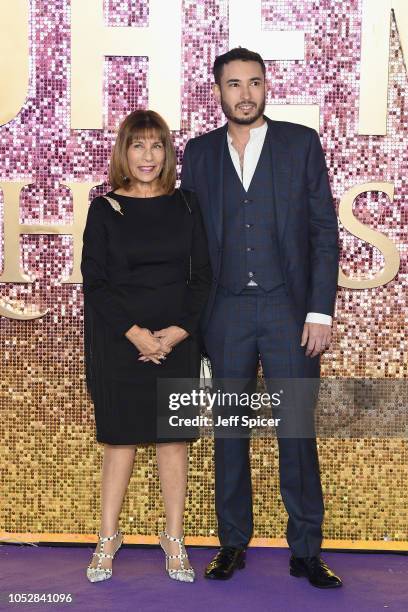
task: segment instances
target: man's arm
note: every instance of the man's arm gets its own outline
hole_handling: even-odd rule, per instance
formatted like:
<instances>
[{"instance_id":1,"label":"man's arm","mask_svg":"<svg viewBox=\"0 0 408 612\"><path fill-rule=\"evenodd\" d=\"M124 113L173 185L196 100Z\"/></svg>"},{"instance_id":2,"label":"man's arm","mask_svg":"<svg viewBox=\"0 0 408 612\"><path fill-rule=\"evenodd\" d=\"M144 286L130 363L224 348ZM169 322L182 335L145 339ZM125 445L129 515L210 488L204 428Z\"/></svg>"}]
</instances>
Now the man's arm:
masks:
<instances>
[{"instance_id":1,"label":"man's arm","mask_svg":"<svg viewBox=\"0 0 408 612\"><path fill-rule=\"evenodd\" d=\"M307 181L309 205L311 264L310 284L308 299L308 311L301 341L302 347L307 343L306 354L314 357L328 347L330 342L332 317L337 287L339 250L338 245L338 228L323 150L317 132L312 130L307 161Z\"/></svg>"},{"instance_id":2,"label":"man's arm","mask_svg":"<svg viewBox=\"0 0 408 612\"><path fill-rule=\"evenodd\" d=\"M309 210L310 276L310 282L308 296L307 312L314 312L333 316L337 286L339 258L338 239L338 224L333 202L324 155L318 134L313 129L311 139L306 166Z\"/></svg>"},{"instance_id":3,"label":"man's arm","mask_svg":"<svg viewBox=\"0 0 408 612\"><path fill-rule=\"evenodd\" d=\"M306 323L316 323L328 325L330 326L332 323L332 318L330 315L322 314L324 313L320 313L308 312L306 318Z\"/></svg>"}]
</instances>

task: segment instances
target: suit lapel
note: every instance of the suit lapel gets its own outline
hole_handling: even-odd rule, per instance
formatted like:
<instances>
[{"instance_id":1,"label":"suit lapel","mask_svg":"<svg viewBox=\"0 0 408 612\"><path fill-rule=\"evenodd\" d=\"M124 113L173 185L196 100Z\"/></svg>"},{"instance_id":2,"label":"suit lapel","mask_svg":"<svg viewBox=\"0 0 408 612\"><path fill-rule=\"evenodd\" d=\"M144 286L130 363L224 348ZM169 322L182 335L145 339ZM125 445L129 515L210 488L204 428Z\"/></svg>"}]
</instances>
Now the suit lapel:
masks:
<instances>
[{"instance_id":1,"label":"suit lapel","mask_svg":"<svg viewBox=\"0 0 408 612\"><path fill-rule=\"evenodd\" d=\"M282 129L278 128L275 122L267 118L268 126L267 136L272 164L272 171L274 204L276 215L276 220L280 241L283 241L286 224L289 210L291 195L291 181L292 167L291 158L286 139Z\"/></svg>"},{"instance_id":2,"label":"suit lapel","mask_svg":"<svg viewBox=\"0 0 408 612\"><path fill-rule=\"evenodd\" d=\"M209 197L210 207L216 235L220 246L222 243L223 219L223 187L224 165L224 150L227 131L227 124L221 128L214 132L212 146L207 149L207 170Z\"/></svg>"}]
</instances>

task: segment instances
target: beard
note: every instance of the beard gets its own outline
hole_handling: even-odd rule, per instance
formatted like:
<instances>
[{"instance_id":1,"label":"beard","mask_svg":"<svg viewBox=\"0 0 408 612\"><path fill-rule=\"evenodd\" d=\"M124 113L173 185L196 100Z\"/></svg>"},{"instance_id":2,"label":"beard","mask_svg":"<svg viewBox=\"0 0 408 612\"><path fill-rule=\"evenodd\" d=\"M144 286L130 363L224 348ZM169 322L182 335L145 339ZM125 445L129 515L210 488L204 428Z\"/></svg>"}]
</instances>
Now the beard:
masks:
<instances>
[{"instance_id":1,"label":"beard","mask_svg":"<svg viewBox=\"0 0 408 612\"><path fill-rule=\"evenodd\" d=\"M254 105L254 113L246 117L239 117L234 113L234 109L228 104L221 95L221 106L224 114L228 120L234 123L241 125L250 125L258 120L264 113L266 103L265 98L259 106Z\"/></svg>"}]
</instances>

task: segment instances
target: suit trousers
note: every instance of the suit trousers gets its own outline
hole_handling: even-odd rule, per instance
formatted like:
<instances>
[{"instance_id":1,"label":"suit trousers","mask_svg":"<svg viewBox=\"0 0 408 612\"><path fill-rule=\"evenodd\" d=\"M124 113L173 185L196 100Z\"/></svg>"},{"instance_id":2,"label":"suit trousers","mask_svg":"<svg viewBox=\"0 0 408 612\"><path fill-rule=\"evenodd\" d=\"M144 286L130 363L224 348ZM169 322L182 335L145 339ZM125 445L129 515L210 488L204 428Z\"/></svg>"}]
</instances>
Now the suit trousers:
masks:
<instances>
[{"instance_id":1,"label":"suit trousers","mask_svg":"<svg viewBox=\"0 0 408 612\"><path fill-rule=\"evenodd\" d=\"M320 372L320 357L311 358L305 356L305 348L300 346L303 326L296 319L285 284L267 293L259 287L247 287L239 294L233 294L223 287L218 287L213 310L204 337L206 349L211 361L214 379L229 379L252 380L254 388L259 360L261 361L265 379L318 379ZM322 527L324 508L315 435L310 433L306 436L281 435L278 428L280 491L288 516L286 536L291 552L298 557L309 557L319 554L322 538ZM253 526L252 494L249 451L249 436L223 437L215 436L215 491L219 538L222 546L246 547L252 535Z\"/></svg>"}]
</instances>

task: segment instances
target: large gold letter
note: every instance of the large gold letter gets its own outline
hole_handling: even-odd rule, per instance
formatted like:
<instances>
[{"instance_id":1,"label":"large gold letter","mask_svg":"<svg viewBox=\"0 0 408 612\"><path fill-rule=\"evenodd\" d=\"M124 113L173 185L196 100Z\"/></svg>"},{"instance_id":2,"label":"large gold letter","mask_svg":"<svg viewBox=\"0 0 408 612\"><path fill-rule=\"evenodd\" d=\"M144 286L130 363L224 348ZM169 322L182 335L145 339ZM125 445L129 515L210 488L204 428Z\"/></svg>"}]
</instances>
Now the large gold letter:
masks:
<instances>
[{"instance_id":1,"label":"large gold letter","mask_svg":"<svg viewBox=\"0 0 408 612\"><path fill-rule=\"evenodd\" d=\"M28 33L29 13L29 4L27 0L15 0L1 2L0 23L0 125L7 123L17 116L27 97L29 77L29 37Z\"/></svg>"},{"instance_id":2,"label":"large gold letter","mask_svg":"<svg viewBox=\"0 0 408 612\"><path fill-rule=\"evenodd\" d=\"M229 0L229 48L244 46L259 53L266 60L304 60L304 32L296 31L262 30L261 25L261 0L252 0L248 9L243 16L243 5L242 0ZM301 123L319 131L319 106L311 104L300 105L280 104L277 100L277 104L267 104L265 114L273 119ZM249 6L246 2L245 9Z\"/></svg>"},{"instance_id":3,"label":"large gold letter","mask_svg":"<svg viewBox=\"0 0 408 612\"><path fill-rule=\"evenodd\" d=\"M388 78L391 10L393 10L397 25L401 45L405 59L407 60L408 42L408 0L363 0L361 65L360 86L359 134L366 135L386 135Z\"/></svg>"},{"instance_id":4,"label":"large gold letter","mask_svg":"<svg viewBox=\"0 0 408 612\"><path fill-rule=\"evenodd\" d=\"M119 27L105 27L103 15L103 0L71 0L72 23L71 62L71 129L102 129L102 93L103 61L104 55L120 56L149 56L149 106L164 116L172 129L180 130L181 100L180 92L181 72L181 0L149 0L149 16L150 24L148 28Z\"/></svg>"},{"instance_id":5,"label":"large gold letter","mask_svg":"<svg viewBox=\"0 0 408 612\"><path fill-rule=\"evenodd\" d=\"M340 269L338 284L343 287L355 289L363 289L377 287L385 284L392 280L399 270L400 260L399 252L393 242L386 236L368 227L355 218L352 209L354 200L361 194L370 191L378 191L386 193L392 202L394 194L394 186L392 183L380 182L374 182L354 186L345 193L340 201L339 212L339 218L343 225L347 229L354 235L378 248L384 256L385 262L383 270L375 277L371 279L354 279L347 277Z\"/></svg>"},{"instance_id":6,"label":"large gold letter","mask_svg":"<svg viewBox=\"0 0 408 612\"><path fill-rule=\"evenodd\" d=\"M243 6L242 0L229 0L229 48L241 46L257 51L266 60L304 60L304 32L296 31L261 30L261 0L253 0Z\"/></svg>"},{"instance_id":7,"label":"large gold letter","mask_svg":"<svg viewBox=\"0 0 408 612\"><path fill-rule=\"evenodd\" d=\"M73 271L70 277L62 282L67 283L81 283L82 279L80 271L80 256L82 244L81 240L86 218L88 197L89 191L99 183L94 182L90 183L66 183L73 193L74 224L19 224L19 204L21 189L31 183L23 182L0 182L0 186L4 194L4 267L3 272L0 276L0 282L25 283L33 282L33 279L23 274L20 268L19 245L19 235L24 234L43 234L72 235L74 240L74 256Z\"/></svg>"},{"instance_id":8,"label":"large gold letter","mask_svg":"<svg viewBox=\"0 0 408 612\"><path fill-rule=\"evenodd\" d=\"M0 186L4 194L4 267L3 272L0 276L0 282L23 283L32 283L34 279L23 274L20 268L19 245L19 235L24 234L48 234L73 235L73 270L70 277L61 282L65 283L82 283L80 267L82 244L82 236L88 210L87 206L89 191L99 183L66 183L73 195L74 224L19 224L19 204L21 189L31 183L14 182L10 183L2 182ZM47 311L34 312L30 308L30 313L23 313L23 304L18 309L0 298L0 316L22 320L32 319L44 316Z\"/></svg>"}]
</instances>

